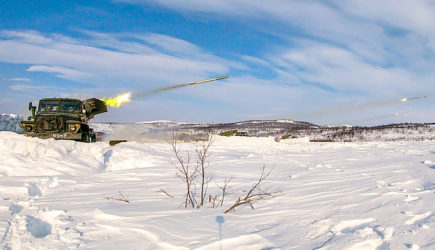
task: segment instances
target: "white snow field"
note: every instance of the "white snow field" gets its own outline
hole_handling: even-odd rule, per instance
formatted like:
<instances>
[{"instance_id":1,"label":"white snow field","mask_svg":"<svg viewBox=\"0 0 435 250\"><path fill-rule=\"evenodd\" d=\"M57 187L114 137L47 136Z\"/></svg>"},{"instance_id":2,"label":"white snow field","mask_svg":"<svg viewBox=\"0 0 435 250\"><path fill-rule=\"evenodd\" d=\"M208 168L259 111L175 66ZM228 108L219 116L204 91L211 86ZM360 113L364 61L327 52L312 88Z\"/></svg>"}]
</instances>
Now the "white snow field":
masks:
<instances>
[{"instance_id":1,"label":"white snow field","mask_svg":"<svg viewBox=\"0 0 435 250\"><path fill-rule=\"evenodd\" d=\"M87 143L30 138L10 132L0 132L0 246L5 249L275 249L435 249L435 141L405 142L326 143L309 143L302 140L274 142L274 138L216 137L211 149L209 172L216 176L208 185L208 194L219 194L219 187L227 177L234 176L222 207L212 208L210 202L200 209L183 207L185 184L176 177L175 158L168 143L143 143L129 142L110 147L107 142ZM234 212L223 214L238 198L244 195L257 180L263 165L273 170L262 186L263 190L280 191L277 195L254 202L254 211L248 206L237 207ZM198 144L182 143L181 148L193 153ZM117 201L123 194L131 203ZM164 189L173 199L159 190Z\"/></svg>"}]
</instances>

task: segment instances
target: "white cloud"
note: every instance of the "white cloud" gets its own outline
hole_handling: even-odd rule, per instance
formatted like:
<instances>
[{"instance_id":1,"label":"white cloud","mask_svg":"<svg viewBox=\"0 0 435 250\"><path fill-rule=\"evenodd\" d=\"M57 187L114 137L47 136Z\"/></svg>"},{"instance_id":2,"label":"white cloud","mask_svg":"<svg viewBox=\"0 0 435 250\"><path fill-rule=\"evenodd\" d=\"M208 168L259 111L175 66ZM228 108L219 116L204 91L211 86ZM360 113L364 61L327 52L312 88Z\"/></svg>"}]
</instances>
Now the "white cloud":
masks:
<instances>
[{"instance_id":1,"label":"white cloud","mask_svg":"<svg viewBox=\"0 0 435 250\"><path fill-rule=\"evenodd\" d=\"M7 97L0 97L0 104L9 104L13 102L14 100L14 99Z\"/></svg>"},{"instance_id":2,"label":"white cloud","mask_svg":"<svg viewBox=\"0 0 435 250\"><path fill-rule=\"evenodd\" d=\"M435 2L426 0L392 0L374 1L356 0L344 1L346 2L334 0L338 7L347 13L360 17L367 21L376 21L390 26L391 27L396 27L411 32L417 33L423 36L433 36L435 32L434 28L435 24Z\"/></svg>"},{"instance_id":3,"label":"white cloud","mask_svg":"<svg viewBox=\"0 0 435 250\"><path fill-rule=\"evenodd\" d=\"M208 53L198 46L189 42L166 35L150 33L143 35L133 35L131 36L137 39L140 39L150 45L160 49L164 51L169 54L174 55L179 57L193 59L203 61L215 62L222 65L226 65L229 67L237 69L248 69L247 66L239 62L227 60L223 58Z\"/></svg>"},{"instance_id":4,"label":"white cloud","mask_svg":"<svg viewBox=\"0 0 435 250\"><path fill-rule=\"evenodd\" d=\"M163 39L153 34L143 36L130 34L111 34L89 33L89 39L78 40L58 35L43 35L33 31L24 32L1 31L0 38L0 61L11 63L26 64L35 64L27 70L53 73L60 77L70 80L95 84L99 86L118 86L127 82L131 87L145 86L150 83L159 84L184 82L228 72L230 66L243 67L242 63L232 62L215 56L200 49L194 45L171 37L162 37L166 42L163 49L154 47L146 43L147 39L156 44L156 38ZM168 52L167 49L182 51L196 56L183 56ZM137 38L144 38L144 42L140 42Z\"/></svg>"},{"instance_id":5,"label":"white cloud","mask_svg":"<svg viewBox=\"0 0 435 250\"><path fill-rule=\"evenodd\" d=\"M27 67L27 71L32 72L42 72L53 73L57 76L61 78L68 79L72 79L77 80L86 79L90 74L76 70L59 66L53 66L39 65L35 65L28 68Z\"/></svg>"},{"instance_id":6,"label":"white cloud","mask_svg":"<svg viewBox=\"0 0 435 250\"><path fill-rule=\"evenodd\" d=\"M29 78L12 78L8 80L14 81L29 82L32 80Z\"/></svg>"},{"instance_id":7,"label":"white cloud","mask_svg":"<svg viewBox=\"0 0 435 250\"><path fill-rule=\"evenodd\" d=\"M268 62L267 61L260 58L255 57L246 55L242 55L241 58L244 61L254 64L260 65L266 67L271 67L272 65Z\"/></svg>"},{"instance_id":8,"label":"white cloud","mask_svg":"<svg viewBox=\"0 0 435 250\"><path fill-rule=\"evenodd\" d=\"M408 70L405 68L397 66L384 67L375 65L365 60L365 58L348 50L328 44L313 42L302 41L292 48L281 51L280 55L269 55L269 59L281 70L278 71L282 78L286 78L291 75L297 78L299 83L304 82L324 84L325 85L339 91L357 91L361 93L380 95L389 95L410 92L424 91L435 76L433 73L421 74Z\"/></svg>"},{"instance_id":9,"label":"white cloud","mask_svg":"<svg viewBox=\"0 0 435 250\"><path fill-rule=\"evenodd\" d=\"M212 0L208 1L188 0L184 1L170 0L126 0L123 2L138 3L150 3L162 5L168 8L184 11L202 12L215 14L215 18L227 19L228 16L235 16L247 19L256 19L255 26L261 26L261 20L266 20L269 25L272 23L274 28L269 27L265 28L266 32L274 33L277 35L285 35L279 33L279 27L287 26L299 30L308 35L312 36L319 37L333 41L354 41L367 42L377 40L382 33L382 29L375 25L369 22L363 22L348 17L347 13L340 11L334 4L323 1L318 1L308 0L304 1L294 0L271 0L266 2L261 0Z\"/></svg>"},{"instance_id":10,"label":"white cloud","mask_svg":"<svg viewBox=\"0 0 435 250\"><path fill-rule=\"evenodd\" d=\"M38 86L26 84L15 84L8 87L12 90L19 91L29 91L42 90L46 88L47 87L42 86Z\"/></svg>"},{"instance_id":11,"label":"white cloud","mask_svg":"<svg viewBox=\"0 0 435 250\"><path fill-rule=\"evenodd\" d=\"M40 32L30 30L24 31L4 30L0 30L0 36L1 38L10 39L14 39L27 42L29 43L41 45L48 45L52 43L52 39L44 37L43 36L38 33Z\"/></svg>"},{"instance_id":12,"label":"white cloud","mask_svg":"<svg viewBox=\"0 0 435 250\"><path fill-rule=\"evenodd\" d=\"M117 2L126 2L134 4L158 4L175 10L197 12L214 13L222 18L229 16L239 16L247 18L274 20L284 22L304 31L305 33L330 39L337 41L346 38L359 39L363 41L368 41L378 37L383 31L383 25L394 27L418 34L433 41L435 31L435 2L430 0L353 0L345 1L337 0L321 1L307 0L303 1L297 0L271 0L266 2L261 0L211 0L207 1L193 0L180 1L176 0L113 0Z\"/></svg>"},{"instance_id":13,"label":"white cloud","mask_svg":"<svg viewBox=\"0 0 435 250\"><path fill-rule=\"evenodd\" d=\"M352 0L348 1L334 0L325 1L273 0L267 2L259 0L212 0L208 1L188 0L184 1L170 0L116 0L139 4L156 4L180 11L213 13L214 18L226 20L232 17L239 22L240 18L256 21L251 23L259 30L264 25L261 31L293 41L294 37L287 34L296 30L299 34L314 40L331 43L350 50L373 63L385 65L393 63L400 63L418 60L418 66L427 65L428 53L432 63L435 56L435 2L428 0L384 0L380 1L362 0Z\"/></svg>"},{"instance_id":14,"label":"white cloud","mask_svg":"<svg viewBox=\"0 0 435 250\"><path fill-rule=\"evenodd\" d=\"M204 53L201 48L189 42L179 39L165 35L152 33L138 36L135 37L140 38L143 40L147 42L147 43L170 52L178 54L188 54L192 55Z\"/></svg>"},{"instance_id":15,"label":"white cloud","mask_svg":"<svg viewBox=\"0 0 435 250\"><path fill-rule=\"evenodd\" d=\"M305 81L324 84L341 91L358 91L364 93L379 94L413 92L433 90L428 83L435 78L433 70L435 63L435 2L427 0L384 0L380 1L360 0L343 1L339 0L320 1L278 0L265 1L257 0L212 0L208 1L188 0L184 1L170 0L119 0L115 2L128 2L134 4L156 4L180 11L187 12L214 13L213 17L227 21L229 16L238 21L242 18L246 20L255 20L255 27L260 28L263 23L268 26L261 30L287 40L289 44L269 44L269 50L262 53L261 58L250 55L242 56L242 60L251 63L261 64L265 67L271 63L282 79L290 82L299 84ZM297 35L291 35L296 29Z\"/></svg>"}]
</instances>

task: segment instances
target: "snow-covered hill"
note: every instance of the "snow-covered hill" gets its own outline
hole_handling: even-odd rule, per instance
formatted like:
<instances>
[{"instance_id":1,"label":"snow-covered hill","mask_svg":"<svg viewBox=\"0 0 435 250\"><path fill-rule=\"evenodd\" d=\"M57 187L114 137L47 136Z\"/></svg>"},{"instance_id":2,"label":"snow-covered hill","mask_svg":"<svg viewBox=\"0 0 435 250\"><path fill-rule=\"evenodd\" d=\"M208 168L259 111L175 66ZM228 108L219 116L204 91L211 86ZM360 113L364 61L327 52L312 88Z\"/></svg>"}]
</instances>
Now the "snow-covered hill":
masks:
<instances>
[{"instance_id":1,"label":"snow-covered hill","mask_svg":"<svg viewBox=\"0 0 435 250\"><path fill-rule=\"evenodd\" d=\"M45 140L30 138L11 132L0 132L0 247L6 249L273 249L399 249L412 248L433 249L435 245L433 230L435 226L435 141L403 142L324 143L306 143L295 140L283 140L276 142L273 137L216 137L210 151L210 172L216 177L209 183L207 192L213 195L221 193L220 187L227 177L234 176L222 207L213 208L209 201L201 209L183 207L185 185L176 176L175 157L168 143L145 143L127 142L111 147L104 141L90 144L69 141ZM255 210L243 205L227 215L223 212L256 183L263 165L273 171L263 185L263 191L281 191L273 197L268 197L253 203ZM181 152L189 152L193 158L198 144L180 143ZM129 204L116 199L128 198Z\"/></svg>"},{"instance_id":2,"label":"snow-covered hill","mask_svg":"<svg viewBox=\"0 0 435 250\"><path fill-rule=\"evenodd\" d=\"M183 134L187 141L192 140L203 140L209 134L219 134L234 131L240 132L250 137L267 137L274 136L276 140L287 139L307 140L314 142L357 142L380 141L412 141L435 140L435 123L415 124L393 124L373 127L333 126L319 126L306 122L302 122L287 120L263 120L259 121L249 121L233 123L211 124L196 124L180 123L164 121L128 124L104 123L92 123L91 126L98 132L103 133L105 139L126 139L131 141L144 142L152 140L157 140L164 141L170 138L174 132Z\"/></svg>"},{"instance_id":3,"label":"snow-covered hill","mask_svg":"<svg viewBox=\"0 0 435 250\"><path fill-rule=\"evenodd\" d=\"M24 119L20 116L15 114L2 113L4 114L0 114L0 131L10 131L20 133L24 132L23 131L20 122Z\"/></svg>"},{"instance_id":4,"label":"snow-covered hill","mask_svg":"<svg viewBox=\"0 0 435 250\"><path fill-rule=\"evenodd\" d=\"M90 125L95 131L99 140L107 141L113 139L121 139L139 142L162 141L166 141L171 137L174 132L182 136L184 141L189 141L206 140L209 134L219 134L231 131L236 131L241 133L250 137L268 137L273 136L276 140L287 139L291 139L306 140L314 142L353 142L376 141L412 141L435 140L435 123L415 124L393 124L373 127L333 126L321 126L306 122L287 120L256 120L231 123L207 124L193 124L163 120L161 121L150 121L126 124L114 123L105 123L91 122ZM15 114L2 114L0 117L0 131L11 131L19 133L23 132L19 122L24 118Z\"/></svg>"}]
</instances>

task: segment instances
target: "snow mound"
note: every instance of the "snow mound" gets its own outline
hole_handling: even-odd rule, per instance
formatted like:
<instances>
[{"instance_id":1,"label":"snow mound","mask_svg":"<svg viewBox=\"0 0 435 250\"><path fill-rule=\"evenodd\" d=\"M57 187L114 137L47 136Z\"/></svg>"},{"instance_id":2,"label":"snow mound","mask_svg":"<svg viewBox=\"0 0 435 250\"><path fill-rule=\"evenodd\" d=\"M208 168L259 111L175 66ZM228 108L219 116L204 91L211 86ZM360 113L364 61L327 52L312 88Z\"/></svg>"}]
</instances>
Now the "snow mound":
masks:
<instances>
[{"instance_id":1,"label":"snow mound","mask_svg":"<svg viewBox=\"0 0 435 250\"><path fill-rule=\"evenodd\" d=\"M0 249L72 249L326 249L378 249L433 248L435 174L434 167L435 141L405 142L311 143L296 140L291 143L276 142L273 137L230 137L216 136L210 150L209 174L214 177L207 186L207 200L202 208L184 208L185 185L177 176L177 160L169 143L148 143L126 142L110 147L107 142L88 143L32 138L8 131L0 133ZM252 203L254 210L249 206L240 206L227 215L225 211L240 197L244 197L258 180L263 165L272 171L260 189L266 192L279 192ZM180 155L195 168L195 155L202 144L180 142ZM229 185L221 207L212 200L222 194L221 186L230 176L234 177ZM197 184L191 192L199 192Z\"/></svg>"},{"instance_id":2,"label":"snow mound","mask_svg":"<svg viewBox=\"0 0 435 250\"><path fill-rule=\"evenodd\" d=\"M27 216L27 220L26 218L27 223L26 228L27 226L27 231L31 233L35 238L41 238L45 237L50 234L51 234L52 226L52 225L38 218L36 218L32 216Z\"/></svg>"},{"instance_id":3,"label":"snow mound","mask_svg":"<svg viewBox=\"0 0 435 250\"><path fill-rule=\"evenodd\" d=\"M104 146L100 143L89 144L72 141L56 141L52 139L43 140L43 139L27 137L11 132L0 132L0 159L2 166L0 170L0 175L15 176L22 176L29 175L36 176L51 175L74 174L81 174L91 172L95 172L105 168L104 163ZM32 192L37 189L33 188Z\"/></svg>"},{"instance_id":4,"label":"snow mound","mask_svg":"<svg viewBox=\"0 0 435 250\"><path fill-rule=\"evenodd\" d=\"M29 137L11 132L0 132L0 161L3 165L0 169L0 175L13 176L31 176L62 175L66 174L75 175L81 175L87 173L96 173L104 171L115 171L149 167L153 165L153 161L150 159L154 151L147 153L145 145L132 142L121 144L111 148L106 142L86 143L65 140L43 139ZM42 191L40 187L35 184L31 184L28 188L28 193L34 196L40 196Z\"/></svg>"},{"instance_id":5,"label":"snow mound","mask_svg":"<svg viewBox=\"0 0 435 250\"><path fill-rule=\"evenodd\" d=\"M23 119L24 118L20 116L15 114L2 113L4 114L0 114L0 131L10 131L18 133L22 133L23 131L20 123Z\"/></svg>"}]
</instances>

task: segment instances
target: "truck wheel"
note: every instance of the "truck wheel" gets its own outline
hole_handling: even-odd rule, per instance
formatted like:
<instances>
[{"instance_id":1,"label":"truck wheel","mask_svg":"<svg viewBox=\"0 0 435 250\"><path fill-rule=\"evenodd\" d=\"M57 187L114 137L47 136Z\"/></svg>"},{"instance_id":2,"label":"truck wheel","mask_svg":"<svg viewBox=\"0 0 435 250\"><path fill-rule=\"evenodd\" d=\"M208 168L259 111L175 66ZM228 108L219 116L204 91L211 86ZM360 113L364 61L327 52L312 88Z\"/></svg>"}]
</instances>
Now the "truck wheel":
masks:
<instances>
[{"instance_id":1,"label":"truck wheel","mask_svg":"<svg viewBox=\"0 0 435 250\"><path fill-rule=\"evenodd\" d=\"M84 133L83 135L82 133L82 142L84 142L89 143L90 141L90 135L88 133Z\"/></svg>"},{"instance_id":2,"label":"truck wheel","mask_svg":"<svg viewBox=\"0 0 435 250\"><path fill-rule=\"evenodd\" d=\"M94 134L93 133L90 137L90 142L96 142L96 135Z\"/></svg>"},{"instance_id":3,"label":"truck wheel","mask_svg":"<svg viewBox=\"0 0 435 250\"><path fill-rule=\"evenodd\" d=\"M96 142L96 135L92 129L91 129L89 133L90 138L90 142Z\"/></svg>"}]
</instances>

